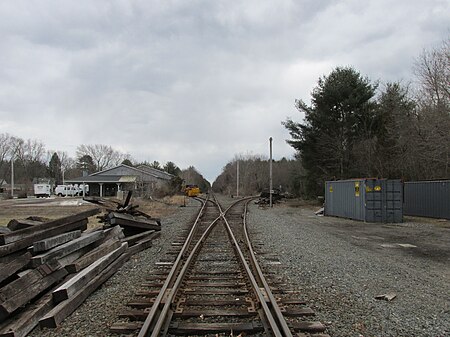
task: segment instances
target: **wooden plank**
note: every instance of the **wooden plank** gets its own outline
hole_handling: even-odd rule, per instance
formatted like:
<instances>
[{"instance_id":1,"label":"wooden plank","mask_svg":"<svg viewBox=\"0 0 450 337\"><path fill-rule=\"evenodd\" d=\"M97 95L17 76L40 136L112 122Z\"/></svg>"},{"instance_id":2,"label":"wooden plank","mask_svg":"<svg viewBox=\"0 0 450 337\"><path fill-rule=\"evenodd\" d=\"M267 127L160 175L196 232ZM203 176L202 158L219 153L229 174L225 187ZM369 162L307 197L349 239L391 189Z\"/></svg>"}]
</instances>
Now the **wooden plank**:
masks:
<instances>
[{"instance_id":1,"label":"wooden plank","mask_svg":"<svg viewBox=\"0 0 450 337\"><path fill-rule=\"evenodd\" d=\"M153 305L154 301L155 300L147 298L145 299L137 299L131 302L129 302L128 301L127 306L133 308L138 308L143 309L151 307Z\"/></svg>"},{"instance_id":2,"label":"wooden plank","mask_svg":"<svg viewBox=\"0 0 450 337\"><path fill-rule=\"evenodd\" d=\"M8 321L3 324L0 330L0 337L23 337L27 336L29 332L31 332L38 323L40 318L50 311L53 306L51 292L49 292L33 304L27 306L26 309Z\"/></svg>"},{"instance_id":3,"label":"wooden plank","mask_svg":"<svg viewBox=\"0 0 450 337\"><path fill-rule=\"evenodd\" d=\"M111 252L121 246L121 242L117 239L111 239L105 242L104 242L99 246L75 260L71 263L66 266L66 270L70 273L76 273L80 271L93 263L97 260Z\"/></svg>"},{"instance_id":4,"label":"wooden plank","mask_svg":"<svg viewBox=\"0 0 450 337\"><path fill-rule=\"evenodd\" d=\"M169 327L169 333L172 334L190 335L199 334L203 334L206 332L213 333L228 332L233 331L237 333L247 332L248 333L253 333L263 331L263 326L257 322L239 323L206 323L184 322L172 322Z\"/></svg>"},{"instance_id":5,"label":"wooden plank","mask_svg":"<svg viewBox=\"0 0 450 337\"><path fill-rule=\"evenodd\" d=\"M243 282L217 282L219 281L213 282L209 282L191 281L187 281L186 283L188 287L192 287L196 288L200 287L217 288L232 288L245 286L247 284Z\"/></svg>"},{"instance_id":6,"label":"wooden plank","mask_svg":"<svg viewBox=\"0 0 450 337\"><path fill-rule=\"evenodd\" d=\"M249 305L249 302L246 301L245 298L238 298L230 300L206 299L196 300L187 299L183 303L183 305L187 307L188 306L236 306Z\"/></svg>"},{"instance_id":7,"label":"wooden plank","mask_svg":"<svg viewBox=\"0 0 450 337\"><path fill-rule=\"evenodd\" d=\"M82 231L78 230L77 231L69 232L65 233L38 241L34 242L33 245L33 252L36 253L46 251L72 240L80 237L81 236L81 232Z\"/></svg>"},{"instance_id":8,"label":"wooden plank","mask_svg":"<svg viewBox=\"0 0 450 337\"><path fill-rule=\"evenodd\" d=\"M110 331L113 333L118 334L129 334L134 332L142 327L143 323L144 322L119 322L114 324L110 327Z\"/></svg>"},{"instance_id":9,"label":"wooden plank","mask_svg":"<svg viewBox=\"0 0 450 337\"><path fill-rule=\"evenodd\" d=\"M105 233L105 238L102 240L106 241L114 238L121 239L125 237L123 230L119 225L109 228L104 231Z\"/></svg>"},{"instance_id":10,"label":"wooden plank","mask_svg":"<svg viewBox=\"0 0 450 337\"><path fill-rule=\"evenodd\" d=\"M6 234L0 235L0 244L4 245L10 243L25 239L31 235L33 235L40 231L46 230L55 227L71 223L78 222L99 213L101 209L98 208L78 213L79 214L72 215L54 220L37 225L32 227L19 230Z\"/></svg>"},{"instance_id":11,"label":"wooden plank","mask_svg":"<svg viewBox=\"0 0 450 337\"><path fill-rule=\"evenodd\" d=\"M62 268L57 261L53 260L47 264L37 267L39 268L29 270L28 272L24 273L17 279L9 283L0 289L0 301L5 301L13 297L20 292L24 291L26 289L34 283L40 281L44 277L51 274L58 269Z\"/></svg>"},{"instance_id":12,"label":"wooden plank","mask_svg":"<svg viewBox=\"0 0 450 337\"><path fill-rule=\"evenodd\" d=\"M60 303L39 321L39 326L44 327L55 328L68 316L83 303L85 299L116 272L117 272L128 258L128 254L123 254L113 262L104 270L89 282L86 286L76 293L70 298Z\"/></svg>"},{"instance_id":13,"label":"wooden plank","mask_svg":"<svg viewBox=\"0 0 450 337\"><path fill-rule=\"evenodd\" d=\"M144 239L140 241L139 241L134 245L128 249L127 253L131 256L152 246L152 240L160 236L160 232L159 231L151 234Z\"/></svg>"},{"instance_id":14,"label":"wooden plank","mask_svg":"<svg viewBox=\"0 0 450 337\"><path fill-rule=\"evenodd\" d=\"M48 261L52 259L56 259L61 258L70 254L104 237L104 232L100 231L97 231L70 241L62 245L56 247L45 253L35 256L31 260L31 264L35 267Z\"/></svg>"},{"instance_id":15,"label":"wooden plank","mask_svg":"<svg viewBox=\"0 0 450 337\"><path fill-rule=\"evenodd\" d=\"M68 274L65 269L61 269L53 273L40 279L19 292L14 296L1 303L0 304L0 322L2 322L12 313L20 307L27 303L38 295Z\"/></svg>"},{"instance_id":16,"label":"wooden plank","mask_svg":"<svg viewBox=\"0 0 450 337\"><path fill-rule=\"evenodd\" d=\"M96 247L97 242L94 242L64 257L57 259L57 260L61 267L62 268L72 264L73 263L78 259L80 258L91 251Z\"/></svg>"},{"instance_id":17,"label":"wooden plank","mask_svg":"<svg viewBox=\"0 0 450 337\"><path fill-rule=\"evenodd\" d=\"M110 223L127 227L132 227L145 229L150 230L161 230L161 226L157 222L153 220L142 218L137 218L131 215L114 212L111 212L109 216L110 218Z\"/></svg>"},{"instance_id":18,"label":"wooden plank","mask_svg":"<svg viewBox=\"0 0 450 337\"><path fill-rule=\"evenodd\" d=\"M129 245L130 246L134 245L135 243L142 239L145 239L146 236L151 234L155 232L155 230L149 230L132 236L124 237L122 240L122 242L127 242Z\"/></svg>"},{"instance_id":19,"label":"wooden plank","mask_svg":"<svg viewBox=\"0 0 450 337\"><path fill-rule=\"evenodd\" d=\"M252 317L258 314L254 312L250 312L246 309L222 309L216 308L218 309L204 309L200 310L184 309L180 312L174 312L174 317L181 317L185 318L190 317L201 317L199 316L205 317L224 316L231 317L229 316L238 317Z\"/></svg>"},{"instance_id":20,"label":"wooden plank","mask_svg":"<svg viewBox=\"0 0 450 337\"><path fill-rule=\"evenodd\" d=\"M28 252L25 253L20 255L15 259L7 263L0 263L0 282L4 281L6 279L27 265L30 260L32 255Z\"/></svg>"},{"instance_id":21,"label":"wooden plank","mask_svg":"<svg viewBox=\"0 0 450 337\"><path fill-rule=\"evenodd\" d=\"M68 298L84 287L85 287L87 283L115 260L122 254L124 253L128 246L127 242L122 244L120 247L108 254L98 260L85 269L78 273L67 282L61 285L52 293L53 299L55 304L59 303Z\"/></svg>"},{"instance_id":22,"label":"wooden plank","mask_svg":"<svg viewBox=\"0 0 450 337\"><path fill-rule=\"evenodd\" d=\"M42 222L40 221L31 220L27 219L13 219L8 222L7 227L8 228L12 231L16 231L22 229L36 226L42 224Z\"/></svg>"},{"instance_id":23,"label":"wooden plank","mask_svg":"<svg viewBox=\"0 0 450 337\"><path fill-rule=\"evenodd\" d=\"M303 308L287 308L285 309L287 310L283 311L283 315L287 317L307 316L313 316L315 315L314 311L310 308L309 307L305 307Z\"/></svg>"},{"instance_id":24,"label":"wooden plank","mask_svg":"<svg viewBox=\"0 0 450 337\"><path fill-rule=\"evenodd\" d=\"M88 219L83 219L83 220L68 224L64 224L56 227L41 231L27 237L22 240L18 241L8 244L0 246L0 256L4 256L15 252L28 247L34 242L42 239L60 234L69 231L77 230L78 229L82 231L87 228Z\"/></svg>"},{"instance_id":25,"label":"wooden plank","mask_svg":"<svg viewBox=\"0 0 450 337\"><path fill-rule=\"evenodd\" d=\"M248 294L249 291L245 289L216 289L218 290L210 289L200 289L196 288L198 289L185 289L184 292L186 293L200 295L229 295L227 294L234 295L243 295Z\"/></svg>"},{"instance_id":26,"label":"wooden plank","mask_svg":"<svg viewBox=\"0 0 450 337\"><path fill-rule=\"evenodd\" d=\"M40 280L45 276L39 270L35 269L27 273L21 277L11 282L0 289L0 301L3 302L13 297L25 289L26 289L34 283Z\"/></svg>"}]
</instances>

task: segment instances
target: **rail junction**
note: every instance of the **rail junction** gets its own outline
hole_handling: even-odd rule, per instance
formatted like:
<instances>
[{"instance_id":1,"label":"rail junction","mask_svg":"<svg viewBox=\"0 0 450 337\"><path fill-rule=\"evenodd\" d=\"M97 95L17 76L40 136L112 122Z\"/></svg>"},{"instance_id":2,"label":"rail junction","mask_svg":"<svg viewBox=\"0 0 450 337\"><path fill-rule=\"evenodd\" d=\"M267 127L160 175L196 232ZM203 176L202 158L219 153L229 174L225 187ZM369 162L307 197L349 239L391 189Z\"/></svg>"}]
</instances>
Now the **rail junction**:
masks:
<instances>
[{"instance_id":1,"label":"rail junction","mask_svg":"<svg viewBox=\"0 0 450 337\"><path fill-rule=\"evenodd\" d=\"M122 335L143 337L172 336L274 336L278 337L301 336L325 337L325 325L310 319L314 312L301 297L301 292L291 290L270 270L270 266L259 266L257 259L258 244L251 242L247 227L248 204L252 198L239 199L225 209L212 195L205 199L195 198L201 205L199 212L193 224L177 241L172 243L171 261L163 261L157 264L158 271L148 276L141 289L127 305L128 309L120 315L120 321L111 327L111 332Z\"/></svg>"}]
</instances>

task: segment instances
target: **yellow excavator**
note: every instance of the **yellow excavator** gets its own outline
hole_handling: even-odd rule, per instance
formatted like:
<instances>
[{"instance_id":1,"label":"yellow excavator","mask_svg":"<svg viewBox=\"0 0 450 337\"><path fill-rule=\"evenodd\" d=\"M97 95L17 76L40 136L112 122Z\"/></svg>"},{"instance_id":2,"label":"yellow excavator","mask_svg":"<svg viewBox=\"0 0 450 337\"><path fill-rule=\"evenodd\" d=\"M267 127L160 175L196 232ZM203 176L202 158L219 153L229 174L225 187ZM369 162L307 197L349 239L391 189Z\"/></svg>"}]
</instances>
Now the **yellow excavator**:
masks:
<instances>
[{"instance_id":1,"label":"yellow excavator","mask_svg":"<svg viewBox=\"0 0 450 337\"><path fill-rule=\"evenodd\" d=\"M198 196L201 192L198 186L196 185L186 185L184 189L185 195L189 196L190 197L194 197Z\"/></svg>"}]
</instances>

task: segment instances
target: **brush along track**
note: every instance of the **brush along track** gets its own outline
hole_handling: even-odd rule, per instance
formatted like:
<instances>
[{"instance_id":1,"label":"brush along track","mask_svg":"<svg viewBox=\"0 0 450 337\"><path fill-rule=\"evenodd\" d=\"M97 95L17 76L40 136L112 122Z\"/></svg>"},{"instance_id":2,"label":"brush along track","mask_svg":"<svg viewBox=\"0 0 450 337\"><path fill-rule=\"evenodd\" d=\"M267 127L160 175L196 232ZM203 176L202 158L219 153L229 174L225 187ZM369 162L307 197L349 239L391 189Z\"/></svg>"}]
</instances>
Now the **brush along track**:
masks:
<instances>
[{"instance_id":1,"label":"brush along track","mask_svg":"<svg viewBox=\"0 0 450 337\"><path fill-rule=\"evenodd\" d=\"M148 278L148 282L142 285L142 290L136 294L137 298L127 305L131 308L122 314L120 318L127 318L129 322L120 322L111 327L111 332L138 337L176 335L195 336L199 335L226 336L243 334L255 336L273 336L286 337L295 335L299 332L320 336L325 329L321 323L305 321L305 317L314 315L312 310L304 306L304 302L293 297L296 293L278 288L276 284L269 285L263 275L249 241L245 224L248 200L239 200L224 211L216 201L197 199L202 202L202 207L194 224L184 240L172 243L178 258L174 261L163 261L157 264L158 270Z\"/></svg>"}]
</instances>

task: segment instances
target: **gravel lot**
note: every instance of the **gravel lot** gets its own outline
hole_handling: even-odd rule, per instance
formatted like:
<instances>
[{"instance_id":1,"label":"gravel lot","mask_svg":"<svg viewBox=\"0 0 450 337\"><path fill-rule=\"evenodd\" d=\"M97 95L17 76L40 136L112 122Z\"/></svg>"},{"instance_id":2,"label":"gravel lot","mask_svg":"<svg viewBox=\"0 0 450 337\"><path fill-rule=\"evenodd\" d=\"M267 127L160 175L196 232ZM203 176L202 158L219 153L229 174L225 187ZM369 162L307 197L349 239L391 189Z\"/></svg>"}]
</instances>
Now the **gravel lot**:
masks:
<instances>
[{"instance_id":1,"label":"gravel lot","mask_svg":"<svg viewBox=\"0 0 450 337\"><path fill-rule=\"evenodd\" d=\"M262 250L271 253L260 257L263 262L277 255L282 265L274 265L284 277L290 289L301 290L305 298L316 312L318 320L326 324L330 336L449 336L450 252L450 222L433 222L428 223L408 222L401 224L369 224L343 219L315 216L313 210L307 207L291 207L286 204L277 205L272 209L262 209L252 204L249 216L249 224L252 237L266 242ZM192 200L188 207L176 209L174 214L162 218L163 226L161 238L155 241L153 247L136 255L114 276L109 280L57 329L45 330L35 329L30 336L40 337L55 336L109 336L109 326L117 321L117 316L147 275L156 269L155 262L165 258L165 253L181 231L197 212L197 203ZM398 297L391 301L375 300L374 296L394 291Z\"/></svg>"},{"instance_id":2,"label":"gravel lot","mask_svg":"<svg viewBox=\"0 0 450 337\"><path fill-rule=\"evenodd\" d=\"M450 236L450 221L426 223L410 222L399 224L367 224L351 220L316 216L312 210L305 207L291 207L282 204L270 209L262 209L253 204L250 209L249 224L254 237L258 239L271 238L262 249L278 256L281 263L279 269L289 284L302 291L305 298L316 312L317 318L328 326L328 333L332 336L450 336L450 318L449 302L450 286L449 278ZM384 293L395 292L397 297L390 302L373 298Z\"/></svg>"}]
</instances>

